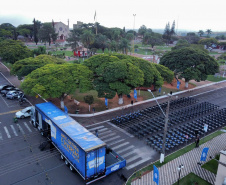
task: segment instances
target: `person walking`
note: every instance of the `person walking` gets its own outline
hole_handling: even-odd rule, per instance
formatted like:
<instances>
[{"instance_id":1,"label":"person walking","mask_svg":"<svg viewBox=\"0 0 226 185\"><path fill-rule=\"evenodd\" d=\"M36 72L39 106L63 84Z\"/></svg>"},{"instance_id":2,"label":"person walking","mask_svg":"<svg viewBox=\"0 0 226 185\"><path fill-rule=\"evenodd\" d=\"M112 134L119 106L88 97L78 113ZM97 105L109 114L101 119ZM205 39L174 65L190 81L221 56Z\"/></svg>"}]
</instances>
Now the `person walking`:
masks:
<instances>
[{"instance_id":1,"label":"person walking","mask_svg":"<svg viewBox=\"0 0 226 185\"><path fill-rule=\"evenodd\" d=\"M200 139L199 140L199 135L197 135L196 140L196 147L199 147L199 143Z\"/></svg>"},{"instance_id":2,"label":"person walking","mask_svg":"<svg viewBox=\"0 0 226 185\"><path fill-rule=\"evenodd\" d=\"M96 128L95 133L96 137L98 137L98 130Z\"/></svg>"}]
</instances>

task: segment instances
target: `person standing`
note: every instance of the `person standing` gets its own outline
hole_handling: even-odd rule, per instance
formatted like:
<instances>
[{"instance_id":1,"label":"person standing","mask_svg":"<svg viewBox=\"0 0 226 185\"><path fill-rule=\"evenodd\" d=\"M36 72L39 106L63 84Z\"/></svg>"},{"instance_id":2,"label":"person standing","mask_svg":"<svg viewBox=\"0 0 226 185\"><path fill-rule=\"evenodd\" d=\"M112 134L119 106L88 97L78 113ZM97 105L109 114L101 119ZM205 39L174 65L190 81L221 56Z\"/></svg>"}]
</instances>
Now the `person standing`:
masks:
<instances>
[{"instance_id":1,"label":"person standing","mask_svg":"<svg viewBox=\"0 0 226 185\"><path fill-rule=\"evenodd\" d=\"M199 140L199 135L197 135L196 140L196 147L199 147L199 143L200 139Z\"/></svg>"},{"instance_id":2,"label":"person standing","mask_svg":"<svg viewBox=\"0 0 226 185\"><path fill-rule=\"evenodd\" d=\"M96 137L98 137L98 130L96 128L95 133Z\"/></svg>"}]
</instances>

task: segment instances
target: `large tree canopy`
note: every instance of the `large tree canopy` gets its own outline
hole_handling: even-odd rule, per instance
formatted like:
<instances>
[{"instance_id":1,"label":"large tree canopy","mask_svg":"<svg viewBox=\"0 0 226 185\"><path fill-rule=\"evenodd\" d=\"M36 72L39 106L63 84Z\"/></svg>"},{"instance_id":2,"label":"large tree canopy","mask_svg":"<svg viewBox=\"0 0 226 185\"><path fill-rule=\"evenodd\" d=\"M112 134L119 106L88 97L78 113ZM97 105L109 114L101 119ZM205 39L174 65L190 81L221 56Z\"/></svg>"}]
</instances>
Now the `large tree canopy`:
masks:
<instances>
[{"instance_id":1,"label":"large tree canopy","mask_svg":"<svg viewBox=\"0 0 226 185\"><path fill-rule=\"evenodd\" d=\"M17 75L18 77L18 79L22 79L23 77L28 75L29 74L34 70L38 68L42 67L47 64L62 64L66 62L62 59L55 57L47 55L40 55L36 57L35 58L31 57L20 60L14 63L11 69L11 74Z\"/></svg>"},{"instance_id":2,"label":"large tree canopy","mask_svg":"<svg viewBox=\"0 0 226 185\"><path fill-rule=\"evenodd\" d=\"M14 63L19 60L32 56L32 51L25 46L21 41L9 40L8 39L0 42L0 57L5 61L13 64Z\"/></svg>"},{"instance_id":3,"label":"large tree canopy","mask_svg":"<svg viewBox=\"0 0 226 185\"><path fill-rule=\"evenodd\" d=\"M181 49L172 51L167 53L161 58L160 63L160 64L165 66L172 70L173 71L181 78L185 78L186 86L187 88L188 86L188 82L193 79L197 81L206 80L208 75L214 74L214 73L218 72L219 68L218 64L213 57L210 56L206 53L200 50L196 50L189 48L183 48Z\"/></svg>"},{"instance_id":4,"label":"large tree canopy","mask_svg":"<svg viewBox=\"0 0 226 185\"><path fill-rule=\"evenodd\" d=\"M169 68L159 64L155 64L154 62L154 65L159 72L163 78L163 80L167 82L167 83L171 83L173 81L174 77L174 72L169 69Z\"/></svg>"},{"instance_id":5,"label":"large tree canopy","mask_svg":"<svg viewBox=\"0 0 226 185\"><path fill-rule=\"evenodd\" d=\"M98 92L98 96L101 97L113 98L117 92L118 95L123 94L129 94L130 90L137 87L142 86L150 87L152 84L155 87L160 87L163 83L163 79L158 71L155 66L151 63L145 60L139 58L121 54L114 54L112 55L100 55L94 56L85 61L84 64L89 67L90 70L94 72L94 84L95 88Z\"/></svg>"},{"instance_id":6,"label":"large tree canopy","mask_svg":"<svg viewBox=\"0 0 226 185\"><path fill-rule=\"evenodd\" d=\"M27 75L25 79L21 85L21 87L26 94L34 96L34 95L39 94L45 98L61 98L61 108L65 108L64 107L63 101L65 94L70 94L74 93L77 88L79 88L81 92L85 92L91 88L91 77L92 73L86 66L79 64L64 64L60 65L52 64L48 64L44 66L33 71L28 75Z\"/></svg>"},{"instance_id":7,"label":"large tree canopy","mask_svg":"<svg viewBox=\"0 0 226 185\"><path fill-rule=\"evenodd\" d=\"M140 70L138 66L134 65L132 62L127 59L120 60L119 58L115 56L105 55L98 55L90 58L83 63L93 71L94 75L94 86L95 88L98 92L98 96L100 97L113 98L116 94L117 93L119 97L119 104L123 103L123 101L121 97L121 95L125 94L129 94L131 89L142 85L144 81L144 73Z\"/></svg>"},{"instance_id":8,"label":"large tree canopy","mask_svg":"<svg viewBox=\"0 0 226 185\"><path fill-rule=\"evenodd\" d=\"M145 87L149 87L153 85L156 88L161 87L163 83L163 78L162 78L160 73L159 72L152 63L149 62L145 60L140 58L127 55L117 54L113 54L113 56L115 56L120 59L126 59L130 61L135 65L137 66L143 71L144 75L144 82L143 86Z\"/></svg>"}]
</instances>

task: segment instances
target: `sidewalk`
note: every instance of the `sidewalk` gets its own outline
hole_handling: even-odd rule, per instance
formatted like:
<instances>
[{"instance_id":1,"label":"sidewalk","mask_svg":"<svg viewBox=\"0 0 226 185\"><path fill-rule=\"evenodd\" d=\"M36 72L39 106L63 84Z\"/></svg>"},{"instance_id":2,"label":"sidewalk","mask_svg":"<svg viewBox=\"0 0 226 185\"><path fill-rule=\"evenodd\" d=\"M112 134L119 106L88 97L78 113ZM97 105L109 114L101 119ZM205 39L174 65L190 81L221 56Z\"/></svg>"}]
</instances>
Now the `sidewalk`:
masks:
<instances>
[{"instance_id":1,"label":"sidewalk","mask_svg":"<svg viewBox=\"0 0 226 185\"><path fill-rule=\"evenodd\" d=\"M226 133L224 133L203 144L198 148L195 148L189 152L167 163L161 167L158 167L160 180L159 181L159 185L171 185L177 182L179 174L177 169L180 164L184 164L184 169L181 170L181 178L182 178L192 172L212 184L214 184L216 176L216 175L202 168L201 167L201 166L196 163L200 161L201 154L204 147L209 147L208 156L207 155L207 160L206 162L210 160L209 156L215 157L215 155L219 153L220 150L225 150L226 148L225 142L226 140ZM142 176L141 179L137 179L130 184L134 185L156 185L156 184L153 180L153 171L150 172Z\"/></svg>"}]
</instances>

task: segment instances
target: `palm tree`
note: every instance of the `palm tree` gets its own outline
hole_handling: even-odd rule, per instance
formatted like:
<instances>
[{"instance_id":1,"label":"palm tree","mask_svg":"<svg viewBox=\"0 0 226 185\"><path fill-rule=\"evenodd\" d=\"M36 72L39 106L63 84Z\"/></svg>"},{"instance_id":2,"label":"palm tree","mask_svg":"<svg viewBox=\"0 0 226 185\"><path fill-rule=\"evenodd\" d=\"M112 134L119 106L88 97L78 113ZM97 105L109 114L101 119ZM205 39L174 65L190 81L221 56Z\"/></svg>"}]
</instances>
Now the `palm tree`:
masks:
<instances>
[{"instance_id":1,"label":"palm tree","mask_svg":"<svg viewBox=\"0 0 226 185\"><path fill-rule=\"evenodd\" d=\"M206 31L208 36L212 33L211 29L207 29Z\"/></svg>"},{"instance_id":2,"label":"palm tree","mask_svg":"<svg viewBox=\"0 0 226 185\"><path fill-rule=\"evenodd\" d=\"M81 37L81 40L85 47L87 47L87 52L88 50L90 46L90 45L94 43L95 37L93 33L92 34L91 30L85 30Z\"/></svg>"},{"instance_id":3,"label":"palm tree","mask_svg":"<svg viewBox=\"0 0 226 185\"><path fill-rule=\"evenodd\" d=\"M130 45L128 40L124 38L120 41L119 47L121 48L119 49L122 49L123 54L127 54L128 49L130 49Z\"/></svg>"},{"instance_id":4,"label":"palm tree","mask_svg":"<svg viewBox=\"0 0 226 185\"><path fill-rule=\"evenodd\" d=\"M204 34L204 31L203 30L199 30L198 35L199 33L200 37Z\"/></svg>"}]
</instances>

